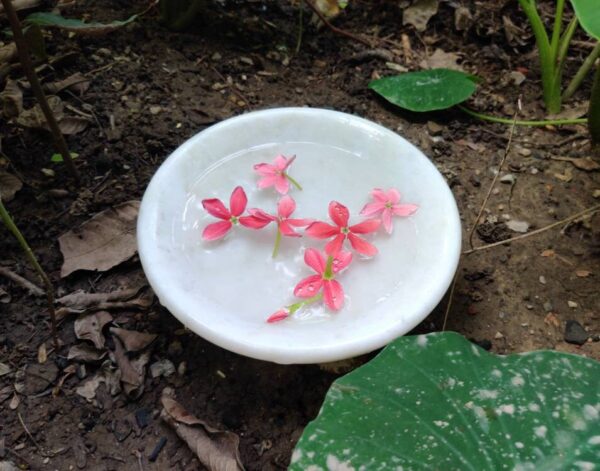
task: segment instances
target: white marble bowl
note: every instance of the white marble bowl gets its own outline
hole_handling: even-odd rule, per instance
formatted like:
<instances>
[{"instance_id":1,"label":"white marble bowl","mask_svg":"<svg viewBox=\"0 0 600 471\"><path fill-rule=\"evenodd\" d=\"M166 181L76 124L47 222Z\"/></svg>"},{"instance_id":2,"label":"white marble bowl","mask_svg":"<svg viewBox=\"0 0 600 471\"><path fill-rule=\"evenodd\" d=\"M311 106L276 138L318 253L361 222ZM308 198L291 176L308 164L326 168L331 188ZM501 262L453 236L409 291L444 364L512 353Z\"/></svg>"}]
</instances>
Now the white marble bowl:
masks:
<instances>
[{"instance_id":1,"label":"white marble bowl","mask_svg":"<svg viewBox=\"0 0 600 471\"><path fill-rule=\"evenodd\" d=\"M156 173L143 196L138 222L139 253L145 273L162 304L192 331L215 344L239 354L283 364L328 362L353 357L376 349L411 330L429 314L445 294L458 265L461 241L460 221L455 201L443 177L423 154L403 138L381 126L355 116L327 110L303 108L281 108L250 113L227 120L197 134L173 152ZM280 308L294 302L293 289L296 283L313 272L302 262L305 247L323 247L324 242L306 238L284 238L277 258L270 257L276 227L255 231L238 226L222 241L206 242L201 239L202 228L217 220L202 210L201 199L217 197L227 204L234 186L243 186L249 198L249 208L258 207L274 213L278 196L273 189L258 190L253 164L272 161L277 154L298 155L289 173L304 186L303 192L292 188L289 194L298 202L294 217L309 217L328 221L327 206L334 199L350 208L351 223L360 221L359 213L373 188L397 188L402 194L402 202L420 205L417 213L407 218L394 218L394 232L390 237L382 230L370 239L381 253L369 261L356 256L350 268L338 277L346 292L344 308L334 314L318 303L279 323L269 324L264 320Z\"/></svg>"}]
</instances>

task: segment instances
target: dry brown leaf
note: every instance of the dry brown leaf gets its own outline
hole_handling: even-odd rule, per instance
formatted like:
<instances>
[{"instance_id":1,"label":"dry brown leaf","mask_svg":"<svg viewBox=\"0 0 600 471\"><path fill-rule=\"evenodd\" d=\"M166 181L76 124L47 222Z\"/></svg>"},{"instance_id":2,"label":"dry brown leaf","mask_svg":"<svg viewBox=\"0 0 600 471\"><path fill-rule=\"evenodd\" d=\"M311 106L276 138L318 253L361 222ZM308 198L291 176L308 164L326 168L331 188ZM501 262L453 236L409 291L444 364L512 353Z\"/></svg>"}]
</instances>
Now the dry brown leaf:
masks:
<instances>
[{"instance_id":1,"label":"dry brown leaf","mask_svg":"<svg viewBox=\"0 0 600 471\"><path fill-rule=\"evenodd\" d=\"M592 276L592 272L587 270L577 270L576 272L576 276L581 278L585 278L590 276L591 274Z\"/></svg>"},{"instance_id":2,"label":"dry brown leaf","mask_svg":"<svg viewBox=\"0 0 600 471\"><path fill-rule=\"evenodd\" d=\"M23 93L15 80L7 79L4 90L0 94L0 100L2 103L2 113L4 118L8 119L16 117L23 111Z\"/></svg>"},{"instance_id":3,"label":"dry brown leaf","mask_svg":"<svg viewBox=\"0 0 600 471\"><path fill-rule=\"evenodd\" d=\"M12 2L14 9L18 11L21 10L34 8L38 6L42 3L42 0L12 0ZM4 13L4 8L2 4L0 4L0 13Z\"/></svg>"},{"instance_id":4,"label":"dry brown leaf","mask_svg":"<svg viewBox=\"0 0 600 471\"><path fill-rule=\"evenodd\" d=\"M92 402L95 397L98 387L104 382L109 393L114 396L121 392L120 371L113 368L111 360L108 360L103 363L100 371L92 378L80 386L76 388L76 393L85 398L88 402Z\"/></svg>"},{"instance_id":5,"label":"dry brown leaf","mask_svg":"<svg viewBox=\"0 0 600 471\"><path fill-rule=\"evenodd\" d=\"M75 321L74 326L75 333L78 339L83 340L89 340L94 344L96 348L101 349L104 347L105 338L102 332L104 326L113 320L111 314L105 311L101 311L94 313L81 316Z\"/></svg>"},{"instance_id":6,"label":"dry brown leaf","mask_svg":"<svg viewBox=\"0 0 600 471\"><path fill-rule=\"evenodd\" d=\"M82 290L78 290L74 292L59 298L56 302L65 306L76 309L85 309L93 307L103 303L118 301L124 301L129 300L138 294L139 290L145 286L143 285L137 288L118 290L106 293L89 293Z\"/></svg>"},{"instance_id":7,"label":"dry brown leaf","mask_svg":"<svg viewBox=\"0 0 600 471\"><path fill-rule=\"evenodd\" d=\"M541 254L542 257L552 257L555 255L555 251L551 249L545 249Z\"/></svg>"},{"instance_id":8,"label":"dry brown leaf","mask_svg":"<svg viewBox=\"0 0 600 471\"><path fill-rule=\"evenodd\" d=\"M337 16L341 13L340 3L339 0L313 0L313 4L320 13L328 19L332 19Z\"/></svg>"},{"instance_id":9,"label":"dry brown leaf","mask_svg":"<svg viewBox=\"0 0 600 471\"><path fill-rule=\"evenodd\" d=\"M558 113L552 114L547 115L547 119L557 120L566 119L575 119L583 117L587 114L589 107L589 102L583 102L573 106L564 106L562 110Z\"/></svg>"},{"instance_id":10,"label":"dry brown leaf","mask_svg":"<svg viewBox=\"0 0 600 471\"><path fill-rule=\"evenodd\" d=\"M117 309L146 309L151 306L154 300L154 294L152 290L146 289L136 298L127 301L105 302L101 302L95 305L80 309L69 307L62 307L56 310L56 316L57 320L61 320L71 314L83 314L103 310L107 311Z\"/></svg>"},{"instance_id":11,"label":"dry brown leaf","mask_svg":"<svg viewBox=\"0 0 600 471\"><path fill-rule=\"evenodd\" d=\"M578 169L586 171L593 171L600 170L600 163L599 163L590 157L573 158L565 157L552 157L551 156L552 160L569 162Z\"/></svg>"},{"instance_id":12,"label":"dry brown leaf","mask_svg":"<svg viewBox=\"0 0 600 471\"><path fill-rule=\"evenodd\" d=\"M107 355L107 350L100 350L86 343L81 343L75 345L70 348L67 357L68 360L73 360L77 361L90 362L100 361L103 357Z\"/></svg>"},{"instance_id":13,"label":"dry brown leaf","mask_svg":"<svg viewBox=\"0 0 600 471\"><path fill-rule=\"evenodd\" d=\"M50 107L57 121L62 133L67 135L79 133L86 128L89 123L87 119L80 117L64 116L64 107L61 99L56 96L49 96L47 100ZM39 105L36 105L29 109L22 111L16 119L16 123L27 128L43 129L49 131L48 125L44 115Z\"/></svg>"},{"instance_id":14,"label":"dry brown leaf","mask_svg":"<svg viewBox=\"0 0 600 471\"><path fill-rule=\"evenodd\" d=\"M412 5L406 8L403 12L403 25L409 24L414 26L417 31L421 32L425 31L429 20L437 13L439 0L415 0Z\"/></svg>"},{"instance_id":15,"label":"dry brown leaf","mask_svg":"<svg viewBox=\"0 0 600 471\"><path fill-rule=\"evenodd\" d=\"M76 134L86 129L90 122L90 121L86 119L81 117L76 117L66 116L58 121L59 127L63 135L71 135Z\"/></svg>"},{"instance_id":16,"label":"dry brown leaf","mask_svg":"<svg viewBox=\"0 0 600 471\"><path fill-rule=\"evenodd\" d=\"M121 379L125 393L132 398L137 398L142 394L146 370L146 366L149 362L150 356L150 352L145 352L135 359L130 360L121 342L118 338L114 338L115 348L114 354L115 360L121 372Z\"/></svg>"},{"instance_id":17,"label":"dry brown leaf","mask_svg":"<svg viewBox=\"0 0 600 471\"><path fill-rule=\"evenodd\" d=\"M550 312L546 315L544 321L546 324L551 325L557 328L560 328L560 321L557 316L554 313Z\"/></svg>"},{"instance_id":18,"label":"dry brown leaf","mask_svg":"<svg viewBox=\"0 0 600 471\"><path fill-rule=\"evenodd\" d=\"M90 84L90 80L79 72L78 72L62 80L50 83L45 84L44 88L48 93L53 94L57 94L63 90L68 89L81 95L89 88Z\"/></svg>"},{"instance_id":19,"label":"dry brown leaf","mask_svg":"<svg viewBox=\"0 0 600 471\"><path fill-rule=\"evenodd\" d=\"M558 179L566 183L570 182L573 178L573 172L571 168L567 167L564 172L564 174L555 173L554 176Z\"/></svg>"},{"instance_id":20,"label":"dry brown leaf","mask_svg":"<svg viewBox=\"0 0 600 471\"><path fill-rule=\"evenodd\" d=\"M13 61L17 59L18 55L18 51L14 42L1 47L0 48L0 63L8 63Z\"/></svg>"},{"instance_id":21,"label":"dry brown leaf","mask_svg":"<svg viewBox=\"0 0 600 471\"><path fill-rule=\"evenodd\" d=\"M0 198L5 202L11 201L14 197L16 193L22 188L22 183L20 179L11 174L4 171L0 170Z\"/></svg>"},{"instance_id":22,"label":"dry brown leaf","mask_svg":"<svg viewBox=\"0 0 600 471\"><path fill-rule=\"evenodd\" d=\"M72 230L59 237L60 249L64 257L64 262L60 272L62 278L77 270L92 270L105 271L119 264L133 256L137 250L135 228L139 207L139 201L129 201L99 213L76 230Z\"/></svg>"},{"instance_id":23,"label":"dry brown leaf","mask_svg":"<svg viewBox=\"0 0 600 471\"><path fill-rule=\"evenodd\" d=\"M161 401L163 408L161 412L161 418L172 427L178 435L190 448L197 456L202 464L211 471L238 471L244 469L239 454L239 437L231 432L214 429L188 412L177 402L172 397L172 390L165 388L161 397Z\"/></svg>"},{"instance_id":24,"label":"dry brown leaf","mask_svg":"<svg viewBox=\"0 0 600 471\"><path fill-rule=\"evenodd\" d=\"M43 343L38 347L37 360L39 364L44 364L47 360L47 350L46 345L47 344Z\"/></svg>"},{"instance_id":25,"label":"dry brown leaf","mask_svg":"<svg viewBox=\"0 0 600 471\"><path fill-rule=\"evenodd\" d=\"M14 410L18 407L20 403L20 399L19 395L15 392L9 404L9 408L12 410Z\"/></svg>"},{"instance_id":26,"label":"dry brown leaf","mask_svg":"<svg viewBox=\"0 0 600 471\"><path fill-rule=\"evenodd\" d=\"M457 60L459 59L459 55L452 53L448 53L439 48L437 48L432 55L430 55L426 60L421 61L420 66L424 69L430 69L445 68L454 70L463 71L463 68L457 64Z\"/></svg>"},{"instance_id":27,"label":"dry brown leaf","mask_svg":"<svg viewBox=\"0 0 600 471\"><path fill-rule=\"evenodd\" d=\"M145 348L156 339L157 335L128 330L119 328L111 327L109 331L119 338L127 352L134 352L142 350Z\"/></svg>"}]
</instances>

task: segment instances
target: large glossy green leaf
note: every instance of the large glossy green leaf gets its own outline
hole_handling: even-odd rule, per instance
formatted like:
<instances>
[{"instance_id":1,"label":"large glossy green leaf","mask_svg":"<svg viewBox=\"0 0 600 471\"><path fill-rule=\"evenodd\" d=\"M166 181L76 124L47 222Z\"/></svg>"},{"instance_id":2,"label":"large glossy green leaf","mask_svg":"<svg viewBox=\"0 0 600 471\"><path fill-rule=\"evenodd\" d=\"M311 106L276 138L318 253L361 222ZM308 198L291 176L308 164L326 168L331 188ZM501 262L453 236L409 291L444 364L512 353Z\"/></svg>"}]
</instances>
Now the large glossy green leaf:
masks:
<instances>
[{"instance_id":1,"label":"large glossy green leaf","mask_svg":"<svg viewBox=\"0 0 600 471\"><path fill-rule=\"evenodd\" d=\"M468 99L476 90L477 77L459 71L447 69L432 69L422 71L405 73L397 76L392 76L379 79L370 82L369 87L392 103L403 108L413 111L422 112L447 109Z\"/></svg>"},{"instance_id":2,"label":"large glossy green leaf","mask_svg":"<svg viewBox=\"0 0 600 471\"><path fill-rule=\"evenodd\" d=\"M600 0L571 0L574 10L579 21L584 30L591 36L599 40L600 40Z\"/></svg>"},{"instance_id":3,"label":"large glossy green leaf","mask_svg":"<svg viewBox=\"0 0 600 471\"><path fill-rule=\"evenodd\" d=\"M587 470L597 469L600 462L600 363L578 356L550 351L535 352L504 357L488 353L455 333L437 333L413 337L401 337L387 347L372 361L333 383L318 417L307 426L293 454L290 470L413 470L530 471Z\"/></svg>"}]
</instances>

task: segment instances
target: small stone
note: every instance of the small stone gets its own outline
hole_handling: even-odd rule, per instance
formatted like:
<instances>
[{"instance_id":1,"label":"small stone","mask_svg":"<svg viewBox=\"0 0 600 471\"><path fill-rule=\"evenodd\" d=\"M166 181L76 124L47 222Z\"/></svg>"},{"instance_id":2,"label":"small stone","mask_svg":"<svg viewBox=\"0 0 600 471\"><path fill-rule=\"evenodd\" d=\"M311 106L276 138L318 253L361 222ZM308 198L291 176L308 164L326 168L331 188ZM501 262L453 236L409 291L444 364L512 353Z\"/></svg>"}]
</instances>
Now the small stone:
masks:
<instances>
[{"instance_id":1,"label":"small stone","mask_svg":"<svg viewBox=\"0 0 600 471\"><path fill-rule=\"evenodd\" d=\"M498 188L494 188L492 191L492 194L497 195L501 192L500 191Z\"/></svg>"},{"instance_id":2,"label":"small stone","mask_svg":"<svg viewBox=\"0 0 600 471\"><path fill-rule=\"evenodd\" d=\"M514 71L510 72L509 76L513 83L518 86L524 82L526 78L526 76L522 73L518 71Z\"/></svg>"},{"instance_id":3,"label":"small stone","mask_svg":"<svg viewBox=\"0 0 600 471\"><path fill-rule=\"evenodd\" d=\"M518 151L519 154L526 157L530 156L532 153L533 152L529 149L525 148L519 148Z\"/></svg>"},{"instance_id":4,"label":"small stone","mask_svg":"<svg viewBox=\"0 0 600 471\"><path fill-rule=\"evenodd\" d=\"M524 221L515 220L511 220L506 223L506 224L509 229L515 232L522 233L527 233L529 226L530 226L528 222Z\"/></svg>"},{"instance_id":5,"label":"small stone","mask_svg":"<svg viewBox=\"0 0 600 471\"><path fill-rule=\"evenodd\" d=\"M551 312L553 309L553 304L549 301L547 301L543 303L543 307L546 312Z\"/></svg>"},{"instance_id":6,"label":"small stone","mask_svg":"<svg viewBox=\"0 0 600 471\"><path fill-rule=\"evenodd\" d=\"M9 461L0 461L0 471L19 471L19 469L13 462Z\"/></svg>"},{"instance_id":7,"label":"small stone","mask_svg":"<svg viewBox=\"0 0 600 471\"><path fill-rule=\"evenodd\" d=\"M596 189L598 190L594 190L592 195L593 195L594 198L600 198L600 189Z\"/></svg>"},{"instance_id":8,"label":"small stone","mask_svg":"<svg viewBox=\"0 0 600 471\"><path fill-rule=\"evenodd\" d=\"M184 376L187 371L187 363L184 361L180 363L177 368L177 372L179 376Z\"/></svg>"},{"instance_id":9,"label":"small stone","mask_svg":"<svg viewBox=\"0 0 600 471\"><path fill-rule=\"evenodd\" d=\"M173 363L168 359L163 359L152 364L150 367L151 377L156 378L162 376L167 377L175 373L175 367Z\"/></svg>"},{"instance_id":10,"label":"small stone","mask_svg":"<svg viewBox=\"0 0 600 471\"><path fill-rule=\"evenodd\" d=\"M570 308L574 309L578 307L578 303L570 300L568 300L567 303L569 308Z\"/></svg>"},{"instance_id":11,"label":"small stone","mask_svg":"<svg viewBox=\"0 0 600 471\"><path fill-rule=\"evenodd\" d=\"M142 409L138 409L135 413L135 416L137 424L140 428L144 428L150 424L152 420L152 412L148 409L144 408L140 408Z\"/></svg>"},{"instance_id":12,"label":"small stone","mask_svg":"<svg viewBox=\"0 0 600 471\"><path fill-rule=\"evenodd\" d=\"M152 115L156 115L162 111L162 107L157 105L155 106L150 106L149 110Z\"/></svg>"},{"instance_id":13,"label":"small stone","mask_svg":"<svg viewBox=\"0 0 600 471\"><path fill-rule=\"evenodd\" d=\"M514 185L516 181L516 177L514 174L510 173L505 175L504 175L500 178L500 182L502 183Z\"/></svg>"},{"instance_id":14,"label":"small stone","mask_svg":"<svg viewBox=\"0 0 600 471\"><path fill-rule=\"evenodd\" d=\"M500 332L499 331L497 332L496 333L494 337L496 339L500 339L504 338L504 335Z\"/></svg>"},{"instance_id":15,"label":"small stone","mask_svg":"<svg viewBox=\"0 0 600 471\"><path fill-rule=\"evenodd\" d=\"M244 64L250 66L254 66L254 63L252 59L251 58L242 56L242 57L239 58L239 61Z\"/></svg>"},{"instance_id":16,"label":"small stone","mask_svg":"<svg viewBox=\"0 0 600 471\"><path fill-rule=\"evenodd\" d=\"M222 59L222 55L220 53L216 52L211 56L211 60L214 61L220 61Z\"/></svg>"},{"instance_id":17,"label":"small stone","mask_svg":"<svg viewBox=\"0 0 600 471\"><path fill-rule=\"evenodd\" d=\"M55 176L55 174L54 170L46 168L41 168L41 170L40 171L47 177L51 178Z\"/></svg>"},{"instance_id":18,"label":"small stone","mask_svg":"<svg viewBox=\"0 0 600 471\"><path fill-rule=\"evenodd\" d=\"M547 281L546 279L543 275L539 277L539 282L544 285L548 282Z\"/></svg>"},{"instance_id":19,"label":"small stone","mask_svg":"<svg viewBox=\"0 0 600 471\"><path fill-rule=\"evenodd\" d=\"M574 320L566 320L566 327L564 336L564 340L569 343L573 344L582 345L587 342L589 335L580 323Z\"/></svg>"},{"instance_id":20,"label":"small stone","mask_svg":"<svg viewBox=\"0 0 600 471\"><path fill-rule=\"evenodd\" d=\"M535 175L539 173L539 169L538 169L534 167L532 169L531 167L530 173L533 175Z\"/></svg>"},{"instance_id":21,"label":"small stone","mask_svg":"<svg viewBox=\"0 0 600 471\"><path fill-rule=\"evenodd\" d=\"M526 304L526 309L531 310L535 309L533 308L535 307L531 304Z\"/></svg>"},{"instance_id":22,"label":"small stone","mask_svg":"<svg viewBox=\"0 0 600 471\"><path fill-rule=\"evenodd\" d=\"M507 314L506 313L501 311L502 312L499 312L498 316L501 320L502 319L506 318Z\"/></svg>"},{"instance_id":23,"label":"small stone","mask_svg":"<svg viewBox=\"0 0 600 471\"><path fill-rule=\"evenodd\" d=\"M428 130L431 135L437 135L441 134L444 128L438 124L433 121L427 121L427 126Z\"/></svg>"}]
</instances>

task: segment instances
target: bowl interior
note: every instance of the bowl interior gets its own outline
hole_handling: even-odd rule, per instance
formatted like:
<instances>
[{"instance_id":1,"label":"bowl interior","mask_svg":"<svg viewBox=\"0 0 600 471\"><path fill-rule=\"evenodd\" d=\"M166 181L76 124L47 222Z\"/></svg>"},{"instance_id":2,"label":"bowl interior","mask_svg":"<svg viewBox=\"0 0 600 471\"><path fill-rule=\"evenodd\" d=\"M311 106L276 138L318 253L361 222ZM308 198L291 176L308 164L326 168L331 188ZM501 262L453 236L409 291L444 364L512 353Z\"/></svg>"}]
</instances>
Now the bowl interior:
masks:
<instances>
[{"instance_id":1,"label":"bowl interior","mask_svg":"<svg viewBox=\"0 0 600 471\"><path fill-rule=\"evenodd\" d=\"M157 171L144 196L138 222L139 253L147 276L162 304L194 332L222 347L252 357L282 363L309 363L339 360L371 351L407 332L427 316L443 296L456 269L460 250L460 224L455 201L442 176L422 153L403 138L374 123L344 113L302 108L285 108L251 113L222 122L195 136L178 148ZM380 254L369 260L356 255L349 269L338 277L346 293L344 308L334 314L318 303L297 312L292 319L267 325L265 319L279 308L297 301L292 290L299 280L314 273L302 262L305 247L323 248L324 242L306 238L283 238L278 258L270 257L277 229L272 225L256 232L237 225L223 241L205 242L200 238L203 227L217 220L204 211L200 202L206 198L219 198L228 206L230 193L240 184L248 194L249 208L257 207L274 214L278 197L273 188L258 191L253 164L270 161L279 153L298 156L288 172L304 186L301 192L292 187L290 194L298 203L294 216L328 221L327 206L332 199L349 207L352 224L360 221L359 213L373 188L397 188L402 194L402 202L420 205L417 213L407 218L394 218L394 233L390 236L382 230L368 239L378 247Z\"/></svg>"}]
</instances>

